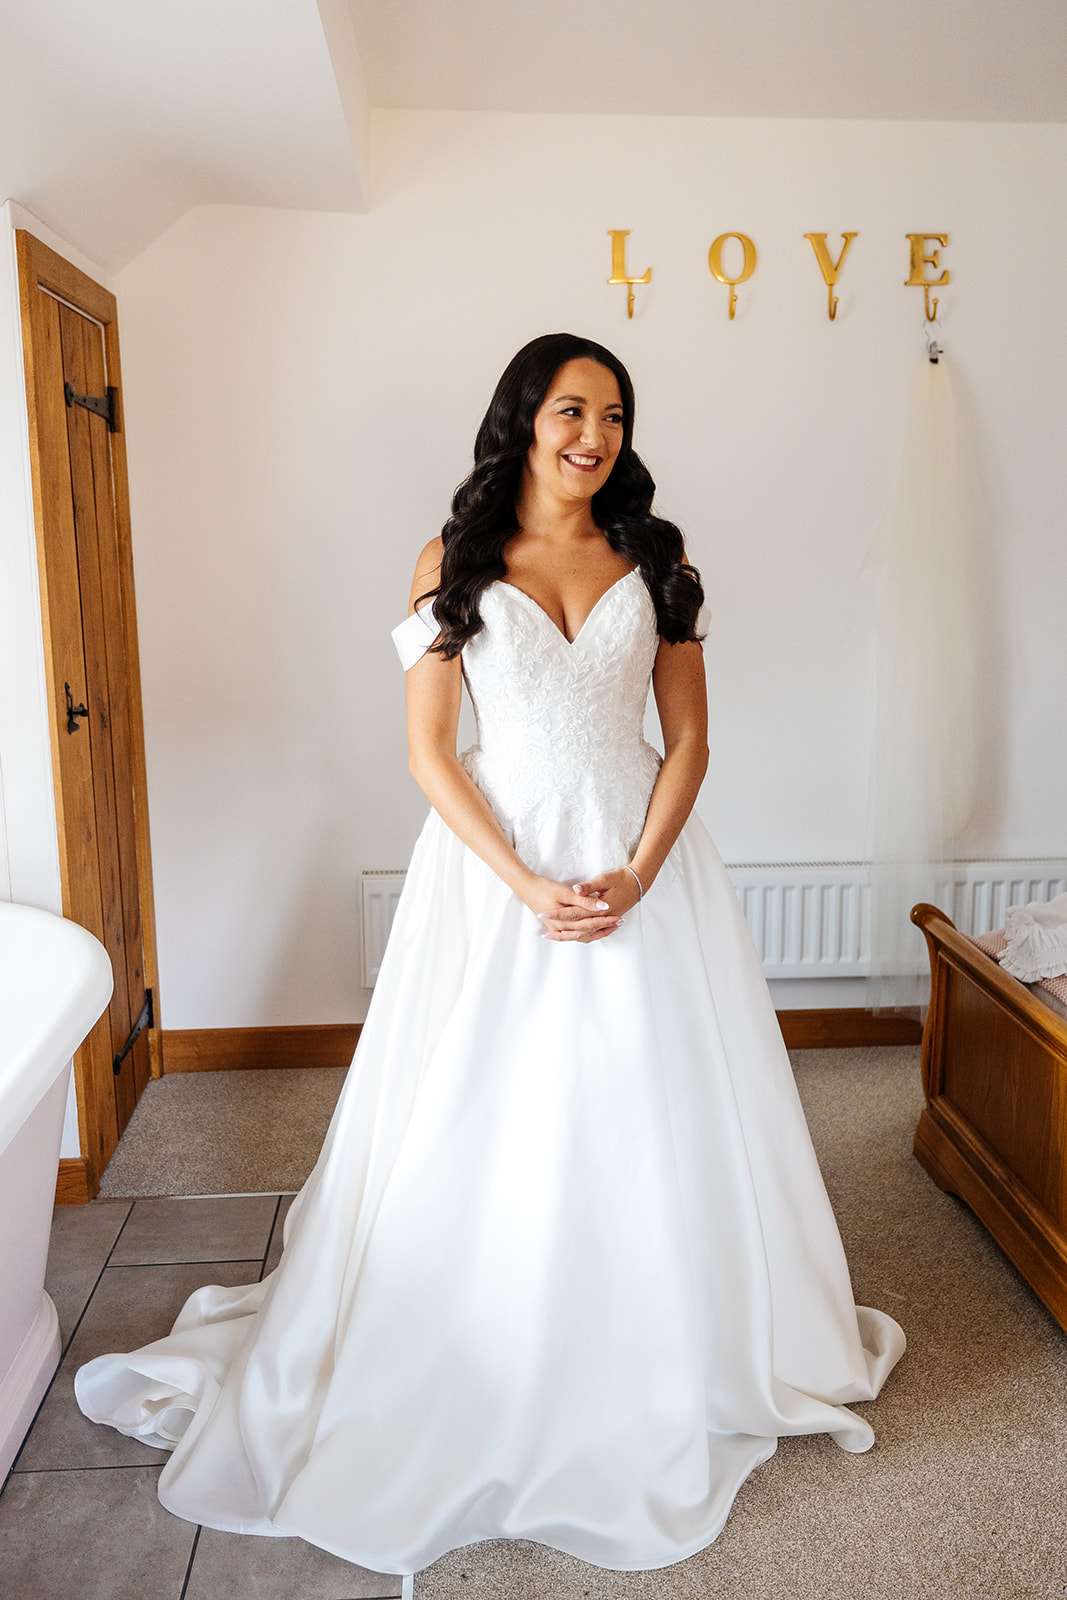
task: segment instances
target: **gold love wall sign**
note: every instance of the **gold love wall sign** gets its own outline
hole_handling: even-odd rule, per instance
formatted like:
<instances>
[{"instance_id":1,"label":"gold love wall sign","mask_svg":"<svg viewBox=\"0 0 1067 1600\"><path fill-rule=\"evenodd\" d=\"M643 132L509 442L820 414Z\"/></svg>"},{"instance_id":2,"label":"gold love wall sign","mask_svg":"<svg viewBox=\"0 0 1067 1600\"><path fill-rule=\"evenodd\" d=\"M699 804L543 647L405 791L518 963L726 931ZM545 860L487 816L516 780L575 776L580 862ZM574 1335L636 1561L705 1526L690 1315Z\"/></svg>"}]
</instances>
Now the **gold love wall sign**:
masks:
<instances>
[{"instance_id":1,"label":"gold love wall sign","mask_svg":"<svg viewBox=\"0 0 1067 1600\"><path fill-rule=\"evenodd\" d=\"M727 232L719 235L711 244L708 255L709 270L713 278L728 288L728 317L734 320L738 301L737 287L752 278L758 266L758 249L750 236L739 232ZM948 246L948 233L909 233L910 263L905 285L923 288L925 320L932 321L937 317L939 297L931 297L931 290L950 283L950 270L941 264L941 250ZM828 318L835 321L839 300L835 291L853 243L860 236L854 231L840 234L841 244L835 261L826 233L806 233L828 293ZM627 289L627 316L633 318L636 286L647 285L653 279L651 266L638 276L628 273L626 254L628 230L607 230L611 241L611 275L607 281L609 285L625 285ZM723 265L724 250L729 246L736 266L740 246L740 270L732 275Z\"/></svg>"}]
</instances>

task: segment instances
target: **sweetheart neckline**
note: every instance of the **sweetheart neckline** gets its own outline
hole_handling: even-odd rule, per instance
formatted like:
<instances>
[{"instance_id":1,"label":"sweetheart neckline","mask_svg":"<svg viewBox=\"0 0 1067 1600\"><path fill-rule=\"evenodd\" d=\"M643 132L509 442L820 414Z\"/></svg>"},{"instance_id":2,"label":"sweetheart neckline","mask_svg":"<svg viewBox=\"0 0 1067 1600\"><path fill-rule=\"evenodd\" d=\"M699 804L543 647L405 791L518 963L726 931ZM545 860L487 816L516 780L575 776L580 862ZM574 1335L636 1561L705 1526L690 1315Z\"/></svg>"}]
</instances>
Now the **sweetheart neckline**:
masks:
<instances>
[{"instance_id":1,"label":"sweetheart neckline","mask_svg":"<svg viewBox=\"0 0 1067 1600\"><path fill-rule=\"evenodd\" d=\"M573 648L579 641L586 628L599 608L620 585L639 572L638 568L634 567L611 584L597 599L573 638L569 639L543 606L518 585L504 578L494 580L494 586L507 587L520 595L542 615L553 630L568 647Z\"/></svg>"}]
</instances>

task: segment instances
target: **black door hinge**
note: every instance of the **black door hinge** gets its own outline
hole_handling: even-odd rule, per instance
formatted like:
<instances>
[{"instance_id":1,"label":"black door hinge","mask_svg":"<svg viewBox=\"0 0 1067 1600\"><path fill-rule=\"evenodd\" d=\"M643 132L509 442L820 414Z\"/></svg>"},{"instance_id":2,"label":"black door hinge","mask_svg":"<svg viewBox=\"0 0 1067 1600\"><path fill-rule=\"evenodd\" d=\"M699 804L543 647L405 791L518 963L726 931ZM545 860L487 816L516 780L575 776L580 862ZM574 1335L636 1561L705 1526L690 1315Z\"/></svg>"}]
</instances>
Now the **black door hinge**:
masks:
<instances>
[{"instance_id":1,"label":"black door hinge","mask_svg":"<svg viewBox=\"0 0 1067 1600\"><path fill-rule=\"evenodd\" d=\"M98 397L78 394L74 392L72 385L69 381L63 386L67 407L79 406L106 419L110 433L114 433L118 430L117 413L117 389L113 386L108 387L105 396Z\"/></svg>"},{"instance_id":2,"label":"black door hinge","mask_svg":"<svg viewBox=\"0 0 1067 1600\"><path fill-rule=\"evenodd\" d=\"M150 988L145 991L144 1002L136 1020L120 1051L113 1059L113 1071L115 1076L120 1075L125 1058L131 1051L137 1039L144 1030L154 1026L153 992Z\"/></svg>"}]
</instances>

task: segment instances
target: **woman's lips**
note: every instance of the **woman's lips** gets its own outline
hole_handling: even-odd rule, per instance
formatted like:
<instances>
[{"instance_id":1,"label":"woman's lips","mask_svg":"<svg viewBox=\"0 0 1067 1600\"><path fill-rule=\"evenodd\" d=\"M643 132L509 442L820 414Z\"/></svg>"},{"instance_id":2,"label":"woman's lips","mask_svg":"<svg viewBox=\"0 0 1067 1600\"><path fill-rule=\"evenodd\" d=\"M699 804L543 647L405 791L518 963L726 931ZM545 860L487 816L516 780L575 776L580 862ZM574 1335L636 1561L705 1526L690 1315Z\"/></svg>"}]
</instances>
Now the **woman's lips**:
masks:
<instances>
[{"instance_id":1,"label":"woman's lips","mask_svg":"<svg viewBox=\"0 0 1067 1600\"><path fill-rule=\"evenodd\" d=\"M563 458L569 464L577 470L588 472L594 472L598 470L602 460L600 456L579 454L564 453Z\"/></svg>"}]
</instances>

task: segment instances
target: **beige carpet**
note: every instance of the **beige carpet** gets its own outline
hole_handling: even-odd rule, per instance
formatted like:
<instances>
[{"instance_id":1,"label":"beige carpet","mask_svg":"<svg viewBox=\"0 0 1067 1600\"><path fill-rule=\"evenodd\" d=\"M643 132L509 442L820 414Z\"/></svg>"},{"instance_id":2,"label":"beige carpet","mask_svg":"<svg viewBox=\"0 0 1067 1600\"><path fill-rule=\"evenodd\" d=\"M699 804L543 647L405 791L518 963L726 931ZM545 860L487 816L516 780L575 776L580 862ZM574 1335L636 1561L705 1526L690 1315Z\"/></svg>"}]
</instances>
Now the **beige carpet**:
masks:
<instances>
[{"instance_id":1,"label":"beige carpet","mask_svg":"<svg viewBox=\"0 0 1067 1600\"><path fill-rule=\"evenodd\" d=\"M859 1457L844 1454L826 1438L788 1439L742 1489L722 1536L709 1550L660 1573L610 1574L526 1542L472 1546L443 1558L416 1580L416 1600L815 1600L1063 1600L1067 1586L1067 1340L962 1203L939 1192L909 1153L920 1102L917 1049L797 1052L792 1059L850 1259L857 1299L892 1312L906 1328L910 1349L879 1401L864 1410L879 1436L874 1451ZM324 1072L189 1074L151 1085L107 1173L111 1194L267 1191L297 1187L310 1165L341 1075Z\"/></svg>"},{"instance_id":2,"label":"beige carpet","mask_svg":"<svg viewBox=\"0 0 1067 1600\"><path fill-rule=\"evenodd\" d=\"M263 1069L171 1074L148 1084L102 1178L100 1198L131 1198L148 1196L286 1192L299 1190L314 1164L347 1070L323 1068L290 1070Z\"/></svg>"}]
</instances>

